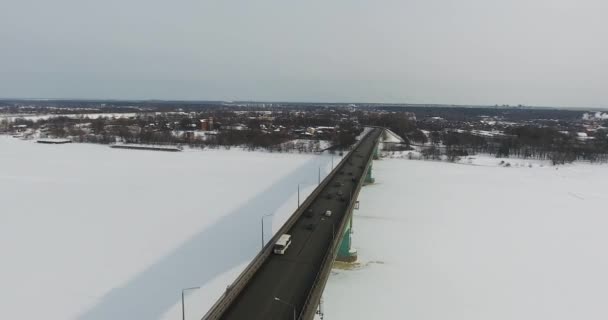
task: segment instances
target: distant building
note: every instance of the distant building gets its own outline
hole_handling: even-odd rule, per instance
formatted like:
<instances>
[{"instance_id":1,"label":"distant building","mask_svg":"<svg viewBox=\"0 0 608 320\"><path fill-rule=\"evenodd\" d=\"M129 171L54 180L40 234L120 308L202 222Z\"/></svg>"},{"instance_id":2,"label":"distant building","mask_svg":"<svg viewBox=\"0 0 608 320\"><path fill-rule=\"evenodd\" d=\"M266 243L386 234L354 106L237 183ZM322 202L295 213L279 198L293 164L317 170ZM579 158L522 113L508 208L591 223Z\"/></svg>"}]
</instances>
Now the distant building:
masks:
<instances>
[{"instance_id":1,"label":"distant building","mask_svg":"<svg viewBox=\"0 0 608 320\"><path fill-rule=\"evenodd\" d=\"M415 121L417 120L416 117L415 113L411 112L406 112L404 113L408 120Z\"/></svg>"},{"instance_id":2,"label":"distant building","mask_svg":"<svg viewBox=\"0 0 608 320\"><path fill-rule=\"evenodd\" d=\"M596 138L594 137L589 136L586 132L577 132L577 140L584 142L586 141L593 140Z\"/></svg>"},{"instance_id":3,"label":"distant building","mask_svg":"<svg viewBox=\"0 0 608 320\"><path fill-rule=\"evenodd\" d=\"M208 119L200 119L200 130L205 131L210 131L209 128L209 123Z\"/></svg>"},{"instance_id":4,"label":"distant building","mask_svg":"<svg viewBox=\"0 0 608 320\"><path fill-rule=\"evenodd\" d=\"M247 130L248 128L246 125L242 124L230 124L232 125L227 125L222 127L222 129L229 130L240 131Z\"/></svg>"},{"instance_id":5,"label":"distant building","mask_svg":"<svg viewBox=\"0 0 608 320\"><path fill-rule=\"evenodd\" d=\"M205 131L213 131L214 129L214 119L211 117L207 119L200 119L200 130Z\"/></svg>"}]
</instances>

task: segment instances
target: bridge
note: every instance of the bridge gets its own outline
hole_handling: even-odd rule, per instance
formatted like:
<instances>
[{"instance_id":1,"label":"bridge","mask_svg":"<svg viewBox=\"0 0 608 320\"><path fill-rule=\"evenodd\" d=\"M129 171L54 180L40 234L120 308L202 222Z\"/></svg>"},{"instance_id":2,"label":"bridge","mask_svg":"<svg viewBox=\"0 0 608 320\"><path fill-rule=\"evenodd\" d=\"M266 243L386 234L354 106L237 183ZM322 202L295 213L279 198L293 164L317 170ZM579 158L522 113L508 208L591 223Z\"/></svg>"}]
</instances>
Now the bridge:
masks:
<instances>
[{"instance_id":1,"label":"bridge","mask_svg":"<svg viewBox=\"0 0 608 320\"><path fill-rule=\"evenodd\" d=\"M379 142L384 130L380 128L372 128L353 148L300 206L253 260L229 287L203 318L203 320L288 319L308 320L313 319L318 308L321 296L335 260L351 262L356 260L356 252L351 246L352 213L358 204L357 197L364 184L373 182L372 171L372 161L377 155ZM273 246L282 234L290 234L292 243L284 255L273 254ZM323 215L327 210L331 210L331 216Z\"/></svg>"}]
</instances>

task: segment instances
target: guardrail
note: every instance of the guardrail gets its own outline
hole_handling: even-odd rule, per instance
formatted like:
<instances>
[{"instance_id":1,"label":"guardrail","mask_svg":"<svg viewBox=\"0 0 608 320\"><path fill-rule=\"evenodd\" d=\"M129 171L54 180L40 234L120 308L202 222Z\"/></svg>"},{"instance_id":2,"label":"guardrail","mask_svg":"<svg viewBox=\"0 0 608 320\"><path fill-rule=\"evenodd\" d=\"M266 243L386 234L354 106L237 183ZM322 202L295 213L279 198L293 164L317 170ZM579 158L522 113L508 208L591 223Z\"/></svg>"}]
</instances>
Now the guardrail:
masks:
<instances>
[{"instance_id":1,"label":"guardrail","mask_svg":"<svg viewBox=\"0 0 608 320\"><path fill-rule=\"evenodd\" d=\"M286 233L295 223L306 209L316 198L330 181L344 165L345 162L352 156L353 152L370 133L368 132L364 137L363 136L313 191L294 213L267 243L262 250L233 282L220 297L217 301L203 317L202 320L218 320L230 306L234 300L242 291L252 277L271 254L274 244L282 234ZM365 179L361 178L360 182Z\"/></svg>"},{"instance_id":2,"label":"guardrail","mask_svg":"<svg viewBox=\"0 0 608 320\"><path fill-rule=\"evenodd\" d=\"M373 160L373 152L374 148L373 147L362 175L358 182L355 192L351 195L350 203L337 231L334 235L338 235L333 241L322 263L319 271L307 298L297 319L313 319L316 312L317 306L323 292L332 268L333 264L338 252L337 249L341 243L343 234L348 222L348 218L352 213L359 193L365 181L365 177L369 169L369 165Z\"/></svg>"}]
</instances>

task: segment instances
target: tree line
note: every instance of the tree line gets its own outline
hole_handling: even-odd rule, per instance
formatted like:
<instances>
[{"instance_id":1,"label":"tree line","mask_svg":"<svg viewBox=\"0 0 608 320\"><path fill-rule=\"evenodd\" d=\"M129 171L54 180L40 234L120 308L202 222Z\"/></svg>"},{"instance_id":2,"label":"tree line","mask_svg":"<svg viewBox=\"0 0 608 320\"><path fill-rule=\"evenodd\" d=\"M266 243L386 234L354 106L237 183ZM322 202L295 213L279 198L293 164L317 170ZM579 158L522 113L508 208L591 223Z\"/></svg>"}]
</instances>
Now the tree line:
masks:
<instances>
[{"instance_id":1,"label":"tree line","mask_svg":"<svg viewBox=\"0 0 608 320\"><path fill-rule=\"evenodd\" d=\"M355 137L363 130L354 123L343 123L339 130L331 131L305 142L287 143L299 137L290 130L263 130L258 122L251 126L247 125L245 130L222 130L210 132L202 132L190 129L198 121L187 117L178 118L161 115L147 118L107 118L103 117L94 119L84 118L73 118L62 116L35 121L23 119L16 119L13 125L24 124L35 130L39 130L43 136L62 138L71 138L74 142L108 144L119 142L142 144L175 145L187 145L198 148L229 148L237 146L250 150L263 149L275 152L317 152L322 151L319 140L324 139L330 141L334 149L346 149L356 142Z\"/></svg>"}]
</instances>

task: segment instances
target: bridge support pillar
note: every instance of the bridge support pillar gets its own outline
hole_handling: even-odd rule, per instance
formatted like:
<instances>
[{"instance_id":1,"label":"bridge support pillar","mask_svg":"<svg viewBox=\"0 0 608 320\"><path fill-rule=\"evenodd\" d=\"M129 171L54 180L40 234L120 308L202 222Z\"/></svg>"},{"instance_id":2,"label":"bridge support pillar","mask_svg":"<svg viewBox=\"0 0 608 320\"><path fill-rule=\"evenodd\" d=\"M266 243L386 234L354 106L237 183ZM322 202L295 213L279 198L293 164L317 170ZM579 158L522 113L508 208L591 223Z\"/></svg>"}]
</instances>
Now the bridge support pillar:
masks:
<instances>
[{"instance_id":1,"label":"bridge support pillar","mask_svg":"<svg viewBox=\"0 0 608 320\"><path fill-rule=\"evenodd\" d=\"M374 160L378 160L379 158L379 144L376 144L376 145L373 151L373 158Z\"/></svg>"},{"instance_id":2,"label":"bridge support pillar","mask_svg":"<svg viewBox=\"0 0 608 320\"><path fill-rule=\"evenodd\" d=\"M375 181L375 180L372 175L372 163L374 162L370 162L370 164L365 177L364 184L365 185L369 184L373 184Z\"/></svg>"},{"instance_id":3,"label":"bridge support pillar","mask_svg":"<svg viewBox=\"0 0 608 320\"><path fill-rule=\"evenodd\" d=\"M352 214L349 219L347 227L344 232L342 236L342 240L340 245L336 259L338 261L351 263L357 261L357 253L356 249L352 248L352 240L351 236L352 232Z\"/></svg>"}]
</instances>

